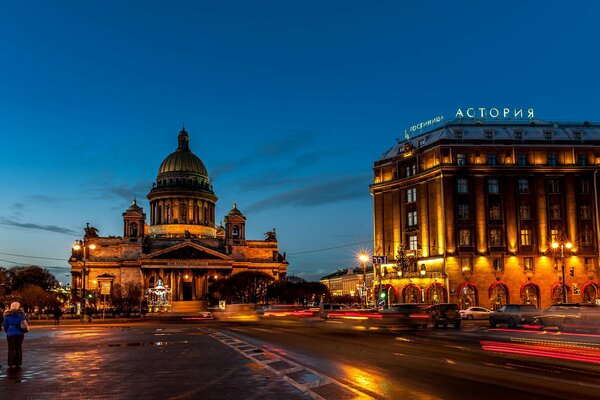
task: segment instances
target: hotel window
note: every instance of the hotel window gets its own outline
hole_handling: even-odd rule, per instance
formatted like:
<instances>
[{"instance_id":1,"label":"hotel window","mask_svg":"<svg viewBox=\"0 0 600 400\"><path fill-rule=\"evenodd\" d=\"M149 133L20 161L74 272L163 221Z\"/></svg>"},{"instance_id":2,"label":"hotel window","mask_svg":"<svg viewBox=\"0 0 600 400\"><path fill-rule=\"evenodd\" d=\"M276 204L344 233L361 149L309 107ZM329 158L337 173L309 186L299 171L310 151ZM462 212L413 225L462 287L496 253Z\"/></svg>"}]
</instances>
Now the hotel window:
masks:
<instances>
[{"instance_id":1,"label":"hotel window","mask_svg":"<svg viewBox=\"0 0 600 400\"><path fill-rule=\"evenodd\" d=\"M523 136L523 132L521 131L515 131L514 133L515 139L520 140L521 140Z\"/></svg>"},{"instance_id":2,"label":"hotel window","mask_svg":"<svg viewBox=\"0 0 600 400\"><path fill-rule=\"evenodd\" d=\"M416 164L414 164L405 167L406 177L414 176L416 173Z\"/></svg>"},{"instance_id":3,"label":"hotel window","mask_svg":"<svg viewBox=\"0 0 600 400\"><path fill-rule=\"evenodd\" d=\"M548 181L549 185L549 189L548 189L550 194L559 194L560 192L560 187L559 180L556 178L550 178Z\"/></svg>"},{"instance_id":4,"label":"hotel window","mask_svg":"<svg viewBox=\"0 0 600 400\"><path fill-rule=\"evenodd\" d=\"M416 234L412 236L409 236L408 241L408 250L411 250L416 251L418 247L417 238Z\"/></svg>"},{"instance_id":5,"label":"hotel window","mask_svg":"<svg viewBox=\"0 0 600 400\"><path fill-rule=\"evenodd\" d=\"M491 229L490 232L490 246L502 246L502 230L500 229Z\"/></svg>"},{"instance_id":6,"label":"hotel window","mask_svg":"<svg viewBox=\"0 0 600 400\"><path fill-rule=\"evenodd\" d=\"M585 257L584 260L584 264L586 271L589 271L590 269L594 269L594 258L590 257Z\"/></svg>"},{"instance_id":7,"label":"hotel window","mask_svg":"<svg viewBox=\"0 0 600 400\"><path fill-rule=\"evenodd\" d=\"M415 211L411 211L407 213L407 226L409 227L413 227L417 226L417 212Z\"/></svg>"},{"instance_id":8,"label":"hotel window","mask_svg":"<svg viewBox=\"0 0 600 400\"><path fill-rule=\"evenodd\" d=\"M420 147L424 145L425 143L425 139L420 139L418 142L418 147Z\"/></svg>"},{"instance_id":9,"label":"hotel window","mask_svg":"<svg viewBox=\"0 0 600 400\"><path fill-rule=\"evenodd\" d=\"M521 243L522 246L530 246L531 244L531 231L528 229L521 229L520 233Z\"/></svg>"},{"instance_id":10,"label":"hotel window","mask_svg":"<svg viewBox=\"0 0 600 400\"><path fill-rule=\"evenodd\" d=\"M527 204L523 204L519 206L519 215L521 220L529 220L530 218L530 206Z\"/></svg>"},{"instance_id":11,"label":"hotel window","mask_svg":"<svg viewBox=\"0 0 600 400\"><path fill-rule=\"evenodd\" d=\"M458 130L454 132L455 136L455 140L456 139L462 140L463 138L463 131Z\"/></svg>"},{"instance_id":12,"label":"hotel window","mask_svg":"<svg viewBox=\"0 0 600 400\"><path fill-rule=\"evenodd\" d=\"M471 266L471 258L469 257L461 257L460 260L461 269L464 273L465 272L471 271L472 267Z\"/></svg>"},{"instance_id":13,"label":"hotel window","mask_svg":"<svg viewBox=\"0 0 600 400\"><path fill-rule=\"evenodd\" d=\"M550 242L558 242L560 238L559 237L559 231L555 226L550 232Z\"/></svg>"},{"instance_id":14,"label":"hotel window","mask_svg":"<svg viewBox=\"0 0 600 400\"><path fill-rule=\"evenodd\" d=\"M465 154L463 154L459 153L458 155L457 153L457 165L460 166L464 166L466 165L466 161Z\"/></svg>"},{"instance_id":15,"label":"hotel window","mask_svg":"<svg viewBox=\"0 0 600 400\"><path fill-rule=\"evenodd\" d=\"M581 138L581 132L576 131L575 133L574 131L574 137L576 140L580 140Z\"/></svg>"},{"instance_id":16,"label":"hotel window","mask_svg":"<svg viewBox=\"0 0 600 400\"><path fill-rule=\"evenodd\" d=\"M557 164L557 155L554 153L550 153L549 155L548 153L548 157L547 164L549 166L556 166Z\"/></svg>"},{"instance_id":17,"label":"hotel window","mask_svg":"<svg viewBox=\"0 0 600 400\"><path fill-rule=\"evenodd\" d=\"M584 245L591 245L592 243L592 231L589 226L586 225L581 231L581 244Z\"/></svg>"},{"instance_id":18,"label":"hotel window","mask_svg":"<svg viewBox=\"0 0 600 400\"><path fill-rule=\"evenodd\" d=\"M550 207L550 218L555 220L559 220L561 217L561 208L559 204L552 204Z\"/></svg>"},{"instance_id":19,"label":"hotel window","mask_svg":"<svg viewBox=\"0 0 600 400\"><path fill-rule=\"evenodd\" d=\"M492 262L493 270L497 272L502 272L504 271L504 267L503 258L501 257L496 257L492 259Z\"/></svg>"},{"instance_id":20,"label":"hotel window","mask_svg":"<svg viewBox=\"0 0 600 400\"><path fill-rule=\"evenodd\" d=\"M499 186L498 179L493 178L489 178L491 179L488 179L488 193L499 193Z\"/></svg>"},{"instance_id":21,"label":"hotel window","mask_svg":"<svg viewBox=\"0 0 600 400\"><path fill-rule=\"evenodd\" d=\"M486 131L485 132L485 139L488 140L492 140L493 138L493 131L488 131L490 130Z\"/></svg>"},{"instance_id":22,"label":"hotel window","mask_svg":"<svg viewBox=\"0 0 600 400\"><path fill-rule=\"evenodd\" d=\"M527 164L527 154L518 154L518 165L521 166L526 166Z\"/></svg>"},{"instance_id":23,"label":"hotel window","mask_svg":"<svg viewBox=\"0 0 600 400\"><path fill-rule=\"evenodd\" d=\"M467 204L462 203L458 205L458 218L461 219L468 219L469 217L469 205Z\"/></svg>"},{"instance_id":24,"label":"hotel window","mask_svg":"<svg viewBox=\"0 0 600 400\"><path fill-rule=\"evenodd\" d=\"M496 154L488 154L487 157L487 164L490 165L497 165L497 158Z\"/></svg>"},{"instance_id":25,"label":"hotel window","mask_svg":"<svg viewBox=\"0 0 600 400\"><path fill-rule=\"evenodd\" d=\"M527 178L521 178L519 179L518 180L518 187L519 193L529 193L529 182Z\"/></svg>"},{"instance_id":26,"label":"hotel window","mask_svg":"<svg viewBox=\"0 0 600 400\"><path fill-rule=\"evenodd\" d=\"M495 221L501 220L501 217L500 208L499 204L491 204L489 208L489 219L492 220L497 220Z\"/></svg>"},{"instance_id":27,"label":"hotel window","mask_svg":"<svg viewBox=\"0 0 600 400\"><path fill-rule=\"evenodd\" d=\"M552 132L550 131L545 131L544 134L544 138L547 140L551 140L552 138Z\"/></svg>"},{"instance_id":28,"label":"hotel window","mask_svg":"<svg viewBox=\"0 0 600 400\"><path fill-rule=\"evenodd\" d=\"M583 220L587 220L591 219L591 210L589 205L584 205L580 206L580 218Z\"/></svg>"},{"instance_id":29,"label":"hotel window","mask_svg":"<svg viewBox=\"0 0 600 400\"><path fill-rule=\"evenodd\" d=\"M577 165L580 166L586 166L587 164L587 158L586 154L578 154L577 159Z\"/></svg>"},{"instance_id":30,"label":"hotel window","mask_svg":"<svg viewBox=\"0 0 600 400\"><path fill-rule=\"evenodd\" d=\"M582 179L580 182L580 193L583 194L588 194L590 191L590 187L589 180L585 179Z\"/></svg>"},{"instance_id":31,"label":"hotel window","mask_svg":"<svg viewBox=\"0 0 600 400\"><path fill-rule=\"evenodd\" d=\"M457 181L457 193L468 193L468 182L466 178L458 178Z\"/></svg>"},{"instance_id":32,"label":"hotel window","mask_svg":"<svg viewBox=\"0 0 600 400\"><path fill-rule=\"evenodd\" d=\"M523 267L524 271L529 272L533 272L534 268L534 261L533 257L525 257L523 260Z\"/></svg>"},{"instance_id":33,"label":"hotel window","mask_svg":"<svg viewBox=\"0 0 600 400\"><path fill-rule=\"evenodd\" d=\"M459 231L459 246L470 246L471 244L471 240L470 230L464 229L463 229Z\"/></svg>"},{"instance_id":34,"label":"hotel window","mask_svg":"<svg viewBox=\"0 0 600 400\"><path fill-rule=\"evenodd\" d=\"M411 188L406 190L406 199L407 203L411 203L416 201L416 188Z\"/></svg>"}]
</instances>

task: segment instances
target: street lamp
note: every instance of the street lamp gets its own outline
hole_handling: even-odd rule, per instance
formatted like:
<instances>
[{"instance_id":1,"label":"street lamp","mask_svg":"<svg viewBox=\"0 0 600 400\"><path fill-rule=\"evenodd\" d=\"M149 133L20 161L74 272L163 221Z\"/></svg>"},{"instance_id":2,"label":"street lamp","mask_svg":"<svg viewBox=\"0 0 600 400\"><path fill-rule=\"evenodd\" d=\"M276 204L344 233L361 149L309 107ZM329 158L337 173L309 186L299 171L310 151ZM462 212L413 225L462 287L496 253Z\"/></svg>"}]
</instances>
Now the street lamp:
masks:
<instances>
[{"instance_id":1,"label":"street lamp","mask_svg":"<svg viewBox=\"0 0 600 400\"><path fill-rule=\"evenodd\" d=\"M362 286L362 291L364 298L364 303L366 309L367 303L367 294L366 273L366 263L367 263L369 259L369 255L367 253L363 252L361 254L360 252L358 259L362 264L363 271Z\"/></svg>"},{"instance_id":2,"label":"street lamp","mask_svg":"<svg viewBox=\"0 0 600 400\"><path fill-rule=\"evenodd\" d=\"M551 247L556 250L556 249L560 248L561 252L561 259L562 281L562 287L563 303L567 303L567 295L565 279L565 274L564 255L564 251L565 247L568 250L572 249L573 245L570 241L565 242L561 242L561 243L553 241L551 244Z\"/></svg>"},{"instance_id":3,"label":"street lamp","mask_svg":"<svg viewBox=\"0 0 600 400\"><path fill-rule=\"evenodd\" d=\"M82 291L81 295L82 303L81 308L82 306L82 316L83 314L83 309L87 303L86 290L86 261L90 251L95 249L96 245L92 243L87 243L86 241L78 240L73 246L73 250L77 251L77 252L81 251L81 260L83 264L82 267Z\"/></svg>"}]
</instances>

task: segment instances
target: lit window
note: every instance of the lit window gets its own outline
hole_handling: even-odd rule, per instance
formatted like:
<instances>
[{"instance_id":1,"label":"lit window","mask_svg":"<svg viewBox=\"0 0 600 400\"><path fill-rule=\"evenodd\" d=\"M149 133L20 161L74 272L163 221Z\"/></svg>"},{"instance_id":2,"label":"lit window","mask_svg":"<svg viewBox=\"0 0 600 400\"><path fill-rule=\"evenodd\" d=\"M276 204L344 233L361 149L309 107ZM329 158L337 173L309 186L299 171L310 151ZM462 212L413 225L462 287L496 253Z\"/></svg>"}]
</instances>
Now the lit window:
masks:
<instances>
[{"instance_id":1,"label":"lit window","mask_svg":"<svg viewBox=\"0 0 600 400\"><path fill-rule=\"evenodd\" d=\"M416 188L409 188L411 189L407 189L406 194L407 203L411 203L416 201Z\"/></svg>"},{"instance_id":2,"label":"lit window","mask_svg":"<svg viewBox=\"0 0 600 400\"><path fill-rule=\"evenodd\" d=\"M462 246L470 246L471 244L471 240L470 230L464 229L463 229L459 231L459 245Z\"/></svg>"},{"instance_id":3,"label":"lit window","mask_svg":"<svg viewBox=\"0 0 600 400\"><path fill-rule=\"evenodd\" d=\"M489 216L490 220L501 220L501 215L500 208L499 204L491 204L489 208Z\"/></svg>"},{"instance_id":4,"label":"lit window","mask_svg":"<svg viewBox=\"0 0 600 400\"><path fill-rule=\"evenodd\" d=\"M522 246L530 246L531 244L531 231L528 229L521 229L520 233L521 243Z\"/></svg>"},{"instance_id":5,"label":"lit window","mask_svg":"<svg viewBox=\"0 0 600 400\"><path fill-rule=\"evenodd\" d=\"M547 165L550 166L556 166L557 164L557 155L553 153L549 153L551 154L548 154L548 160Z\"/></svg>"},{"instance_id":6,"label":"lit window","mask_svg":"<svg viewBox=\"0 0 600 400\"><path fill-rule=\"evenodd\" d=\"M518 187L519 193L529 193L529 182L527 178L520 178L522 179L518 179Z\"/></svg>"},{"instance_id":7,"label":"lit window","mask_svg":"<svg viewBox=\"0 0 600 400\"><path fill-rule=\"evenodd\" d=\"M414 165L407 166L405 167L406 177L414 176L416 173L416 164L412 164Z\"/></svg>"},{"instance_id":8,"label":"lit window","mask_svg":"<svg viewBox=\"0 0 600 400\"><path fill-rule=\"evenodd\" d=\"M495 257L497 258L493 258L492 262L493 270L499 272L504 271L504 267L503 258L499 257Z\"/></svg>"},{"instance_id":9,"label":"lit window","mask_svg":"<svg viewBox=\"0 0 600 400\"><path fill-rule=\"evenodd\" d=\"M581 244L584 245L592 245L592 231L590 227L586 225L582 230L581 233Z\"/></svg>"},{"instance_id":10,"label":"lit window","mask_svg":"<svg viewBox=\"0 0 600 400\"><path fill-rule=\"evenodd\" d=\"M466 178L458 178L457 181L457 192L460 193L468 193L468 183Z\"/></svg>"},{"instance_id":11,"label":"lit window","mask_svg":"<svg viewBox=\"0 0 600 400\"><path fill-rule=\"evenodd\" d=\"M467 204L462 203L458 205L458 218L461 219L468 219L469 217L469 205Z\"/></svg>"},{"instance_id":12,"label":"lit window","mask_svg":"<svg viewBox=\"0 0 600 400\"><path fill-rule=\"evenodd\" d=\"M521 166L526 166L527 164L527 155L525 154L518 154L518 165Z\"/></svg>"},{"instance_id":13,"label":"lit window","mask_svg":"<svg viewBox=\"0 0 600 400\"><path fill-rule=\"evenodd\" d=\"M459 154L461 153L457 154L457 165L460 166L464 166L466 165L466 161L465 154Z\"/></svg>"},{"instance_id":14,"label":"lit window","mask_svg":"<svg viewBox=\"0 0 600 400\"><path fill-rule=\"evenodd\" d=\"M415 227L417 224L417 212L415 211L411 211L407 213L407 226L410 227Z\"/></svg>"},{"instance_id":15,"label":"lit window","mask_svg":"<svg viewBox=\"0 0 600 400\"><path fill-rule=\"evenodd\" d=\"M417 238L416 234L412 236L409 236L408 241L408 245L409 243L408 249L411 250L416 251L418 247Z\"/></svg>"},{"instance_id":16,"label":"lit window","mask_svg":"<svg viewBox=\"0 0 600 400\"><path fill-rule=\"evenodd\" d=\"M497 165L497 158L496 154L488 154L487 157L487 164L490 165Z\"/></svg>"},{"instance_id":17,"label":"lit window","mask_svg":"<svg viewBox=\"0 0 600 400\"><path fill-rule=\"evenodd\" d=\"M553 242L558 242L559 240L559 230L555 227L551 229L550 234L550 241Z\"/></svg>"},{"instance_id":18,"label":"lit window","mask_svg":"<svg viewBox=\"0 0 600 400\"><path fill-rule=\"evenodd\" d=\"M524 271L533 272L534 268L534 259L531 257L525 257L523 260L523 265Z\"/></svg>"},{"instance_id":19,"label":"lit window","mask_svg":"<svg viewBox=\"0 0 600 400\"><path fill-rule=\"evenodd\" d=\"M471 271L471 258L469 257L461 257L460 260L461 269L464 273L465 272Z\"/></svg>"},{"instance_id":20,"label":"lit window","mask_svg":"<svg viewBox=\"0 0 600 400\"><path fill-rule=\"evenodd\" d=\"M491 229L490 232L490 246L501 246L503 241L502 240L502 231L499 229Z\"/></svg>"},{"instance_id":21,"label":"lit window","mask_svg":"<svg viewBox=\"0 0 600 400\"><path fill-rule=\"evenodd\" d=\"M498 179L492 178L490 179L488 179L488 193L499 193L499 186Z\"/></svg>"}]
</instances>

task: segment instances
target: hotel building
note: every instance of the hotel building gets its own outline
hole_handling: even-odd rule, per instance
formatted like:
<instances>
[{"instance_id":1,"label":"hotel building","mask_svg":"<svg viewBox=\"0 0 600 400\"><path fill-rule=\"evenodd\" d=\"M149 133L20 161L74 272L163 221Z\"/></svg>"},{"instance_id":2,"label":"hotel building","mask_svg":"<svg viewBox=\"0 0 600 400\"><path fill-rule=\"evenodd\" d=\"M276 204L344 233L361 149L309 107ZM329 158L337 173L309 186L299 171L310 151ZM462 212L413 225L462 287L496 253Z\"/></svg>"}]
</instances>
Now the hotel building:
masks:
<instances>
[{"instance_id":1,"label":"hotel building","mask_svg":"<svg viewBox=\"0 0 600 400\"><path fill-rule=\"evenodd\" d=\"M370 187L373 198L374 226L374 254L388 257L389 263L376 268L375 289L386 291L388 302L454 302L462 307L479 306L495 309L506 303L531 303L540 309L559 302L600 302L598 228L597 172L600 168L600 124L587 123L555 123L533 120L522 122L484 122L473 119L459 119L397 143L374 163L374 182Z\"/></svg>"}]
</instances>

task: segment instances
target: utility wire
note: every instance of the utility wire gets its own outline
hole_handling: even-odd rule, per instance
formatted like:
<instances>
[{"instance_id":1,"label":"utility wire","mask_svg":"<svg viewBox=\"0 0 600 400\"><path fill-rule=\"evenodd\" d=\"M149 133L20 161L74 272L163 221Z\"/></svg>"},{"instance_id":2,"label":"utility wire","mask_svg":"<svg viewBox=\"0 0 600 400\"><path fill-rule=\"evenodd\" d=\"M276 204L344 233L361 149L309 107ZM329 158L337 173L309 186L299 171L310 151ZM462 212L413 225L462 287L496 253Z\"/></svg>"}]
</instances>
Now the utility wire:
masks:
<instances>
[{"instance_id":1,"label":"utility wire","mask_svg":"<svg viewBox=\"0 0 600 400\"><path fill-rule=\"evenodd\" d=\"M372 240L369 240L365 241L349 244L320 249L310 250L301 252L291 253L286 254L288 255L296 255L312 253L331 250L341 248L353 246L361 244L370 243L372 242Z\"/></svg>"},{"instance_id":2,"label":"utility wire","mask_svg":"<svg viewBox=\"0 0 600 400\"><path fill-rule=\"evenodd\" d=\"M65 261L65 259L61 258L39 257L41 256L20 255L18 254L6 253L0 252L1 255L6 255L18 257L27 258L42 259L60 261Z\"/></svg>"}]
</instances>

